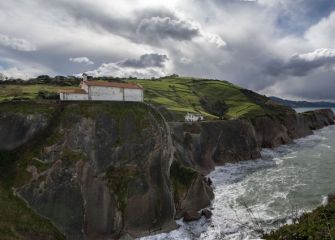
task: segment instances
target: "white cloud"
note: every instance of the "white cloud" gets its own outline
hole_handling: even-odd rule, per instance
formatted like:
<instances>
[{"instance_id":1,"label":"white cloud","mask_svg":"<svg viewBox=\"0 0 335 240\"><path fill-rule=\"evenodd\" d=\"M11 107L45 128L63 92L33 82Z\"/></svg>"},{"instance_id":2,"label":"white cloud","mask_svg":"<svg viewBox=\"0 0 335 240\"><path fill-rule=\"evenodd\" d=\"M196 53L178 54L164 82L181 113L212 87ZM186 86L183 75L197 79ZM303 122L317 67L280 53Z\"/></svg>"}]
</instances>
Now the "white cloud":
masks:
<instances>
[{"instance_id":1,"label":"white cloud","mask_svg":"<svg viewBox=\"0 0 335 240\"><path fill-rule=\"evenodd\" d=\"M161 77L166 75L166 73L164 69L151 67L147 68L140 69L136 68L121 67L116 63L106 63L101 65L98 69L91 71L85 72L89 75L96 76L94 77L105 76L110 76L124 78L131 77L135 77L139 78L144 79L155 77Z\"/></svg>"},{"instance_id":2,"label":"white cloud","mask_svg":"<svg viewBox=\"0 0 335 240\"><path fill-rule=\"evenodd\" d=\"M52 70L44 68L43 66L34 67L32 66L24 66L16 67L16 66L0 71L9 78L19 78L25 80L30 78L40 76L38 75L43 75L47 73L52 73Z\"/></svg>"},{"instance_id":3,"label":"white cloud","mask_svg":"<svg viewBox=\"0 0 335 240\"><path fill-rule=\"evenodd\" d=\"M5 47L20 51L27 51L25 52L35 51L36 49L36 47L31 43L25 39L20 38L10 37L6 35L2 34L0 34L0 45L1 45Z\"/></svg>"},{"instance_id":4,"label":"white cloud","mask_svg":"<svg viewBox=\"0 0 335 240\"><path fill-rule=\"evenodd\" d=\"M75 58L69 58L70 63L71 62L78 63L83 63L87 65L92 65L95 63L88 58L86 57L77 57Z\"/></svg>"},{"instance_id":5,"label":"white cloud","mask_svg":"<svg viewBox=\"0 0 335 240\"><path fill-rule=\"evenodd\" d=\"M321 21L314 25L305 33L305 37L312 46L316 48L334 48L335 30L335 10L330 16L323 19Z\"/></svg>"},{"instance_id":6,"label":"white cloud","mask_svg":"<svg viewBox=\"0 0 335 240\"><path fill-rule=\"evenodd\" d=\"M298 54L294 56L294 58L310 62L315 61L325 61L326 64L327 62L327 60L332 60L330 61L335 62L335 49L330 49L322 48L320 49L316 49L315 51L303 54Z\"/></svg>"},{"instance_id":7,"label":"white cloud","mask_svg":"<svg viewBox=\"0 0 335 240\"><path fill-rule=\"evenodd\" d=\"M192 60L186 57L182 57L181 59L180 57L180 62L184 64L189 64L193 61Z\"/></svg>"},{"instance_id":8,"label":"white cloud","mask_svg":"<svg viewBox=\"0 0 335 240\"><path fill-rule=\"evenodd\" d=\"M220 36L216 34L208 33L205 32L204 34L204 38L210 43L215 44L217 48L222 48L226 46L227 44Z\"/></svg>"},{"instance_id":9,"label":"white cloud","mask_svg":"<svg viewBox=\"0 0 335 240\"><path fill-rule=\"evenodd\" d=\"M295 54L287 61L281 61L280 59L276 60L269 64L268 64L266 72L271 75L275 76L284 75L301 76L305 76L312 71L323 67L325 68L329 67L333 67L335 63L335 49L327 49L323 48L321 49L317 49L312 52L305 53L301 54Z\"/></svg>"}]
</instances>

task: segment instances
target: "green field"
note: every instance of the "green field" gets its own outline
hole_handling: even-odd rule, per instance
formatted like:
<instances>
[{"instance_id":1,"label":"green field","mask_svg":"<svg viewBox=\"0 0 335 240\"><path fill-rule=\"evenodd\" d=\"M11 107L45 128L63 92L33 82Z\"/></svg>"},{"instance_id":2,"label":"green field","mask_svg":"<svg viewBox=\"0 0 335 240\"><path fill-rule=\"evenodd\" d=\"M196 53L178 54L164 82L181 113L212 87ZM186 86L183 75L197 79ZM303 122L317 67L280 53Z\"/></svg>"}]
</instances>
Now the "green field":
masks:
<instances>
[{"instance_id":1,"label":"green field","mask_svg":"<svg viewBox=\"0 0 335 240\"><path fill-rule=\"evenodd\" d=\"M164 78L152 80L128 80L128 82L135 82L141 84L145 90L144 94L145 98L145 102L159 107L163 107L171 113L173 119L181 120L186 112L195 113L199 113L205 116L205 119L217 119L220 117L230 119L276 113L283 110L287 110L272 103L268 98L254 93L250 94L244 89L225 81L179 77L174 78ZM66 87L54 85L36 84L12 85L2 84L0 87L0 100L25 99L36 99L39 91L57 92L59 90Z\"/></svg>"},{"instance_id":2,"label":"green field","mask_svg":"<svg viewBox=\"0 0 335 240\"><path fill-rule=\"evenodd\" d=\"M59 89L65 88L69 89L74 87L63 87L54 85L40 84L31 84L17 85L13 85L1 84L0 87L0 101L3 100L11 100L14 98L19 98L36 99L39 91L58 92Z\"/></svg>"}]
</instances>

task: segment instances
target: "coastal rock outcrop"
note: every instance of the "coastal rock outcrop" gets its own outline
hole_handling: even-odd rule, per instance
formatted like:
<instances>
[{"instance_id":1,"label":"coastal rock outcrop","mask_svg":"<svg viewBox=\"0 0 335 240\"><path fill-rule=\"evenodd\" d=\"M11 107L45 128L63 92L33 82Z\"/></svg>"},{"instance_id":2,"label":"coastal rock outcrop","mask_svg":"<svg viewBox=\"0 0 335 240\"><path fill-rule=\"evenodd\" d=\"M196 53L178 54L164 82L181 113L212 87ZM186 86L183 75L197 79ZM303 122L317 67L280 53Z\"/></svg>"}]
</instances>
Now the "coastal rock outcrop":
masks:
<instances>
[{"instance_id":1,"label":"coastal rock outcrop","mask_svg":"<svg viewBox=\"0 0 335 240\"><path fill-rule=\"evenodd\" d=\"M267 115L255 117L251 119L229 120L218 121L189 123L175 122L169 123L172 130L172 134L175 148L175 158L185 165L193 168L204 174L208 173L218 165L245 160L255 159L260 157L260 150L263 148L272 148L289 143L296 139L312 134L314 130L330 125L334 124L334 113L329 109L325 109L299 113L290 113L274 115Z\"/></svg>"},{"instance_id":2,"label":"coastal rock outcrop","mask_svg":"<svg viewBox=\"0 0 335 240\"><path fill-rule=\"evenodd\" d=\"M191 123L169 123L172 131L175 149L176 147L175 157L186 166L190 166L200 171L201 173L206 174L213 170L216 165L222 165L226 163L231 163L249 159L254 159L260 157L260 149L256 140L256 134L253 126L248 120L228 120L224 121L201 122Z\"/></svg>"}]
</instances>

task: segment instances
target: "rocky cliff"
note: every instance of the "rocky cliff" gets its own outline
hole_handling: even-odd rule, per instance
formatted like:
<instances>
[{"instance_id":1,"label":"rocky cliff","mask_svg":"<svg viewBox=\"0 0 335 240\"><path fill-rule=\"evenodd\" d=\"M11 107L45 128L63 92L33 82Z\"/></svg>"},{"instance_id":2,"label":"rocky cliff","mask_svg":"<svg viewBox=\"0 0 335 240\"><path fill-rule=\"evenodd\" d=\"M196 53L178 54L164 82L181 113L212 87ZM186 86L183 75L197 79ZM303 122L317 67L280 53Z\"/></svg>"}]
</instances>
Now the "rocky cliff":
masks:
<instances>
[{"instance_id":1,"label":"rocky cliff","mask_svg":"<svg viewBox=\"0 0 335 240\"><path fill-rule=\"evenodd\" d=\"M175 213L174 202L169 179L170 172L170 166L173 160L171 138L165 122L155 111L145 105L132 103L72 103L56 106L57 112L45 113L27 113L13 107L14 111L0 113L0 123L2 134L0 138L0 151L5 152L13 159L12 167L16 175L12 176L16 193L38 214L50 220L67 239L111 239L120 237L126 234L136 237L156 232L171 230L176 227L174 219Z\"/></svg>"},{"instance_id":2,"label":"rocky cliff","mask_svg":"<svg viewBox=\"0 0 335 240\"><path fill-rule=\"evenodd\" d=\"M304 137L313 133L312 131L329 125L334 124L334 113L330 110L318 110L302 113L288 113L284 114L259 116L251 119L246 119L219 121L188 123L177 122L169 123L172 130L175 149L175 159L181 162L185 165L196 169L201 173L206 174L213 170L215 166L245 160L260 158L260 150L263 148L271 148L288 143L298 138Z\"/></svg>"},{"instance_id":3,"label":"rocky cliff","mask_svg":"<svg viewBox=\"0 0 335 240\"><path fill-rule=\"evenodd\" d=\"M204 175L211 171L217 165L260 157L260 150L264 147L275 147L312 133L312 130L334 123L334 114L329 110L314 111L301 114L290 113L264 116L250 119L188 123L174 122L167 124L158 112L146 105L137 103L85 103L60 104L12 103L0 104L0 193L13 194L26 202L26 206L17 204L13 208L19 208L19 212L33 210L22 217L18 214L9 225L8 218L13 215L13 209L7 210L1 208L14 202L0 195L0 210L5 213L0 216L0 232L12 237L7 239L64 239L113 239L127 236L136 237L170 230L176 228L175 219L209 206L214 197L210 182Z\"/></svg>"}]
</instances>

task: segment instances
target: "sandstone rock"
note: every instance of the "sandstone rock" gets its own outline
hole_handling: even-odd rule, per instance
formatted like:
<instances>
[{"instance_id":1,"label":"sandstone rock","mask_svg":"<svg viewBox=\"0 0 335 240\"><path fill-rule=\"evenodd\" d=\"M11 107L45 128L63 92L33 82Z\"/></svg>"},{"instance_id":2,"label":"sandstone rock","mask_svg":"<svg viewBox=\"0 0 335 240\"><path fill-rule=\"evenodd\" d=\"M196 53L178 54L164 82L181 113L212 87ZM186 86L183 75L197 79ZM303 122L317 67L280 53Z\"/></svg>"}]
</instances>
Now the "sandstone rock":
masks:
<instances>
[{"instance_id":1,"label":"sandstone rock","mask_svg":"<svg viewBox=\"0 0 335 240\"><path fill-rule=\"evenodd\" d=\"M266 116L262 117L258 117L252 120L253 125L255 129L258 145L263 148L273 148L279 146L283 144L286 144L292 141L288 134L287 128L276 118L272 116Z\"/></svg>"},{"instance_id":2,"label":"sandstone rock","mask_svg":"<svg viewBox=\"0 0 335 240\"><path fill-rule=\"evenodd\" d=\"M199 212L195 211L188 211L184 213L183 216L183 221L185 222L189 222L199 220L201 218L201 214Z\"/></svg>"},{"instance_id":3,"label":"sandstone rock","mask_svg":"<svg viewBox=\"0 0 335 240\"><path fill-rule=\"evenodd\" d=\"M5 113L1 112L0 115L0 150L12 150L26 143L34 137L35 135L46 127L48 121L48 117L43 114L33 114L9 113Z\"/></svg>"},{"instance_id":4,"label":"sandstone rock","mask_svg":"<svg viewBox=\"0 0 335 240\"><path fill-rule=\"evenodd\" d=\"M212 189L208 184L206 180L203 176L199 175L198 175L195 179L190 187L186 188L186 192L179 193L178 199L175 199L176 211L176 218L178 218L182 217L185 213L186 212L198 211L204 208L209 206L214 198L213 190Z\"/></svg>"},{"instance_id":5,"label":"sandstone rock","mask_svg":"<svg viewBox=\"0 0 335 240\"><path fill-rule=\"evenodd\" d=\"M212 214L212 212L208 209L204 209L201 211L201 215L205 217L207 219L211 218Z\"/></svg>"},{"instance_id":6,"label":"sandstone rock","mask_svg":"<svg viewBox=\"0 0 335 240\"><path fill-rule=\"evenodd\" d=\"M325 109L323 110L317 110L305 113L294 113L291 111L277 115L260 116L249 120L229 120L221 121L203 122L188 124L177 122L169 123L172 131L175 149L175 157L186 166L190 166L196 169L203 174L208 174L215 166L227 163L259 158L261 148L272 148L292 142L293 139L304 137L313 133L312 130L318 129L329 125L334 124L334 113L330 110Z\"/></svg>"},{"instance_id":7,"label":"sandstone rock","mask_svg":"<svg viewBox=\"0 0 335 240\"><path fill-rule=\"evenodd\" d=\"M39 143L38 149L45 149L37 152L35 158L53 166L38 175L34 177L17 191L37 213L50 219L58 229L70 239L114 239L125 233L133 237L138 237L152 233L171 230L177 227L174 219L175 211L173 197L170 190L169 177L170 166L173 159L171 134L163 119L149 107L143 104L127 103L71 103L63 105L64 110L59 117L54 128L48 133L53 142L48 141ZM12 137L9 142L9 146L16 146L25 144ZM20 129L20 124L14 126L12 130ZM34 125L37 118L29 117Z\"/></svg>"},{"instance_id":8,"label":"sandstone rock","mask_svg":"<svg viewBox=\"0 0 335 240\"><path fill-rule=\"evenodd\" d=\"M229 120L225 121L202 122L190 124L178 123L170 123L173 136L174 144L176 151L175 155L178 160L182 162L187 166L191 166L204 174L206 174L213 170L216 165L222 165L226 163L252 159L260 157L260 149L257 143L254 127L248 120Z\"/></svg>"}]
</instances>

